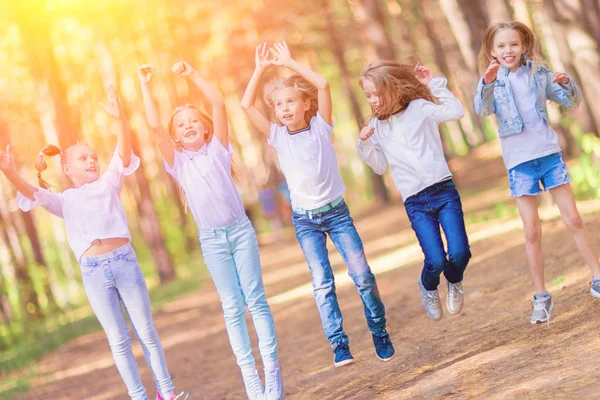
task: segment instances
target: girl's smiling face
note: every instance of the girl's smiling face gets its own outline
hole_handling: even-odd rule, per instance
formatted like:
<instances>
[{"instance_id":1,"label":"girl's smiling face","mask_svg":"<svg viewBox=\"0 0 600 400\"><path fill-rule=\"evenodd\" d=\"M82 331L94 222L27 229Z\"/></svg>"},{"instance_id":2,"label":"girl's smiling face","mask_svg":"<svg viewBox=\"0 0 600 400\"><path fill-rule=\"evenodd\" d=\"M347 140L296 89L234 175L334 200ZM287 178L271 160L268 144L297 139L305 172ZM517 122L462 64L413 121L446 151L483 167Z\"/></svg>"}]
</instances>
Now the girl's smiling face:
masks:
<instances>
[{"instance_id":1,"label":"girl's smiling face","mask_svg":"<svg viewBox=\"0 0 600 400\"><path fill-rule=\"evenodd\" d=\"M66 153L66 159L63 165L63 171L65 174L71 181L75 187L79 187L85 184L96 181L99 177L100 171L97 154L88 144L76 144L68 149Z\"/></svg>"},{"instance_id":2,"label":"girl's smiling face","mask_svg":"<svg viewBox=\"0 0 600 400\"><path fill-rule=\"evenodd\" d=\"M206 142L206 135L208 131L207 127L205 127L200 118L197 111L189 107L187 107L176 113L173 122L174 140L187 150L198 151Z\"/></svg>"},{"instance_id":3,"label":"girl's smiling face","mask_svg":"<svg viewBox=\"0 0 600 400\"><path fill-rule=\"evenodd\" d=\"M496 58L500 64L502 66L512 72L516 71L521 65L522 56L526 53L525 45L523 45L521 36L515 29L503 29L498 32L495 37L493 43L493 47L491 52L492 56Z\"/></svg>"}]
</instances>

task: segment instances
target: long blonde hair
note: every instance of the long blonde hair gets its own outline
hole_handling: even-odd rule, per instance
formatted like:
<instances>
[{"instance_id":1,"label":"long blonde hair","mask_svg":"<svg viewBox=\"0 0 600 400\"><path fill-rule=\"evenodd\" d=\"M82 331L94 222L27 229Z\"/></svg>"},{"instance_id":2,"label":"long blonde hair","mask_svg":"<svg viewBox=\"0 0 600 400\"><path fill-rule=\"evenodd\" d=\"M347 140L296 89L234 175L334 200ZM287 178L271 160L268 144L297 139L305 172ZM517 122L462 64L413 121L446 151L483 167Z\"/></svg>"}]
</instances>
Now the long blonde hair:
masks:
<instances>
[{"instance_id":1,"label":"long blonde hair","mask_svg":"<svg viewBox=\"0 0 600 400\"><path fill-rule=\"evenodd\" d=\"M366 80L372 82L376 89L382 104L378 112L371 115L371 118L387 119L397 111L405 109L411 101L418 99L423 99L435 103L439 103L439 101L432 93L430 89L416 78L415 73L414 66L391 60L382 60L371 64L363 71L359 79L359 85L364 91L363 82Z\"/></svg>"},{"instance_id":2,"label":"long blonde hair","mask_svg":"<svg viewBox=\"0 0 600 400\"><path fill-rule=\"evenodd\" d=\"M537 67L544 64L544 60L541 54L541 49L533 31L526 25L517 21L509 21L505 22L500 22L490 26L485 31L480 51L478 57L478 64L480 75L485 71L493 58L492 53L495 37L501 30L510 29L515 30L520 36L522 43L525 48L525 56L527 61L531 61L533 64L531 71L532 73L537 70Z\"/></svg>"},{"instance_id":3,"label":"long blonde hair","mask_svg":"<svg viewBox=\"0 0 600 400\"><path fill-rule=\"evenodd\" d=\"M310 100L310 108L306 112L304 118L307 124L311 122L309 121L317 114L318 108L318 91L316 87L299 75L296 74L286 78L274 78L265 84L264 93L264 98L265 102L269 107L273 115L273 119L278 125L282 126L282 123L276 117L274 110L274 95L276 91L288 88L294 88L298 90L303 101Z\"/></svg>"}]
</instances>

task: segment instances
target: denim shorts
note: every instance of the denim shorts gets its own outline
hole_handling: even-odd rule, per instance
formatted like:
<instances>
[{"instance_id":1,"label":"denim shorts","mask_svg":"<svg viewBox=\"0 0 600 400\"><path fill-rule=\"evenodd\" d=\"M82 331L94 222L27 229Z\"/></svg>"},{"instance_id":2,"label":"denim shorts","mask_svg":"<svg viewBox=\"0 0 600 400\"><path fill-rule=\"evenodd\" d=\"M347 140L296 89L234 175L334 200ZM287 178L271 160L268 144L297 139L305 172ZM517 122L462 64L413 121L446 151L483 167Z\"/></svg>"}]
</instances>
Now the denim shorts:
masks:
<instances>
[{"instance_id":1,"label":"denim shorts","mask_svg":"<svg viewBox=\"0 0 600 400\"><path fill-rule=\"evenodd\" d=\"M545 191L562 185L568 183L571 179L561 153L559 152L550 155L528 161L520 164L514 167L509 170L509 176L511 197L534 196L542 192L540 181Z\"/></svg>"}]
</instances>

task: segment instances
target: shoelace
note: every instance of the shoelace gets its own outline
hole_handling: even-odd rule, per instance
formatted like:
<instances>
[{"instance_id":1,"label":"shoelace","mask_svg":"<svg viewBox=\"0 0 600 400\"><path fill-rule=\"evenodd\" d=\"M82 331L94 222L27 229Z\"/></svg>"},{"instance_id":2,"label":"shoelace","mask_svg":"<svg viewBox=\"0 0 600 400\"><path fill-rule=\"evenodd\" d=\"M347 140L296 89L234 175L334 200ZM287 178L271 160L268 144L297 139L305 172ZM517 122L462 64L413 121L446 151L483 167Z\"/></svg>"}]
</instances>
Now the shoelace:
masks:
<instances>
[{"instance_id":1,"label":"shoelace","mask_svg":"<svg viewBox=\"0 0 600 400\"><path fill-rule=\"evenodd\" d=\"M462 285L456 284L458 285L450 284L449 287L449 293L450 297L458 297L458 295L463 295L464 293L462 287Z\"/></svg>"},{"instance_id":2,"label":"shoelace","mask_svg":"<svg viewBox=\"0 0 600 400\"><path fill-rule=\"evenodd\" d=\"M176 400L183 396L186 396L181 399L182 400L187 400L189 395L189 393L186 393L182 391L181 393L173 398L173 400Z\"/></svg>"},{"instance_id":3,"label":"shoelace","mask_svg":"<svg viewBox=\"0 0 600 400\"><path fill-rule=\"evenodd\" d=\"M250 391L253 397L258 399L260 395L264 394L263 393L261 385L260 378L256 374L255 378L251 379L249 383Z\"/></svg>"},{"instance_id":4,"label":"shoelace","mask_svg":"<svg viewBox=\"0 0 600 400\"><path fill-rule=\"evenodd\" d=\"M439 296L434 295L436 294L426 293L425 296L425 298L429 306L437 306L439 303Z\"/></svg>"},{"instance_id":5,"label":"shoelace","mask_svg":"<svg viewBox=\"0 0 600 400\"><path fill-rule=\"evenodd\" d=\"M538 300L534 298L533 303L533 305L534 311L538 310L542 310L545 312L547 319L547 325L549 329L550 323L550 312L546 309L545 304L545 300Z\"/></svg>"},{"instance_id":6,"label":"shoelace","mask_svg":"<svg viewBox=\"0 0 600 400\"><path fill-rule=\"evenodd\" d=\"M276 391L276 390L278 386L278 382L279 368L278 368L271 370L266 370L265 368L265 382L266 384L265 393L273 392Z\"/></svg>"}]
</instances>

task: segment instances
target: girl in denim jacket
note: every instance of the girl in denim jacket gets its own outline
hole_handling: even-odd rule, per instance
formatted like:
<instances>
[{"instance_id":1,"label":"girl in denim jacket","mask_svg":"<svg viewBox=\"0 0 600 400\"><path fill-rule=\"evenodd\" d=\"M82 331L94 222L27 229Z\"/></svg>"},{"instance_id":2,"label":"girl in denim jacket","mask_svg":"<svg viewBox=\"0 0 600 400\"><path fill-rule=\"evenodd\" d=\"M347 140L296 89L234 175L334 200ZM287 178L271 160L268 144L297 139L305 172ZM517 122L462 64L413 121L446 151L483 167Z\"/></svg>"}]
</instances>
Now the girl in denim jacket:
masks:
<instances>
[{"instance_id":1,"label":"girl in denim jacket","mask_svg":"<svg viewBox=\"0 0 600 400\"><path fill-rule=\"evenodd\" d=\"M479 58L480 69L485 71L479 83L475 100L475 111L482 116L496 113L504 161L509 175L511 196L515 198L524 225L526 252L536 291L533 298L531 324L549 322L554 302L544 284L544 263L541 242L541 223L538 213L536 195L541 192L540 182L545 190L549 190L558 206L564 222L571 232L580 251L593 273L591 295L600 298L600 264L591 237L578 212L570 184L570 177L563 159L557 135L549 124L546 105L548 99L571 108L578 107L581 97L578 86L564 73L552 73L542 64L538 44L532 30L522 23L510 21L493 25L486 30Z\"/></svg>"},{"instance_id":2,"label":"girl in denim jacket","mask_svg":"<svg viewBox=\"0 0 600 400\"><path fill-rule=\"evenodd\" d=\"M81 143L75 144L63 150L51 145L45 146L39 154L36 163L40 187L28 184L16 171L10 146L4 152L0 151L0 169L18 191L17 204L24 212L40 206L55 215L64 219L68 242L81 268L81 273L86 295L95 314L105 332L118 370L132 400L148 400L132 350L130 336L122 309L127 313L153 375L157 389L157 400L187 399L187 394L175 395L166 363L164 351L153 321L150 300L145 281L134 250L130 243L131 239L124 208L119 198L125 177L133 174L139 166L141 160L132 153L129 126L120 107L115 89L111 87L109 94L109 103L103 106L107 113L121 122L121 129L114 154L107 171L101 176L96 152L89 145ZM40 176L47 167L44 156L60 156L62 170L74 187L59 193L49 192L47 183Z\"/></svg>"},{"instance_id":3,"label":"girl in denim jacket","mask_svg":"<svg viewBox=\"0 0 600 400\"><path fill-rule=\"evenodd\" d=\"M403 197L405 209L425 257L419 284L422 299L427 315L437 321L443 317L443 309L439 299L438 288L442 272L447 280L446 307L449 313L455 315L462 311L464 299L462 283L464 272L471 256L460 197L452 180L452 175L444 156L439 127L439 123L460 119L464 114L461 103L446 86L448 81L444 78L434 78L430 70L423 66L414 67L393 61L380 61L370 65L362 74L359 83L367 98L373 113L368 125L362 129L358 142L358 155L378 174L384 174L389 164L395 185ZM448 242L447 252L442 241L440 225Z\"/></svg>"}]
</instances>

